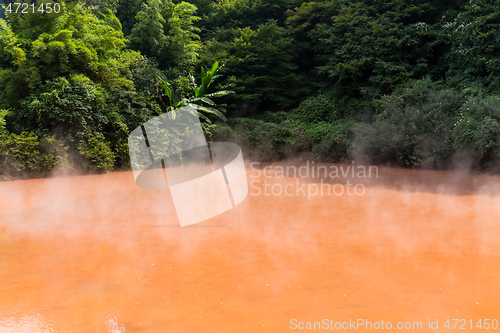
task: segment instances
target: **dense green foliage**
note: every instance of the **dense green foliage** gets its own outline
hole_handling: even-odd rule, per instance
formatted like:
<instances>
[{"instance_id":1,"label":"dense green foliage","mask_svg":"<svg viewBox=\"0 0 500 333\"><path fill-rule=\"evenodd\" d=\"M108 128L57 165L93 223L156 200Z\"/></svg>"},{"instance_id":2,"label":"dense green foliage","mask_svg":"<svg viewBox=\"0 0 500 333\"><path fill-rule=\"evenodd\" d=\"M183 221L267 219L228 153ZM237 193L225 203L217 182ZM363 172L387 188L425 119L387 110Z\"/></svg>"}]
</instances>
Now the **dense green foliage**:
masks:
<instances>
[{"instance_id":1,"label":"dense green foliage","mask_svg":"<svg viewBox=\"0 0 500 333\"><path fill-rule=\"evenodd\" d=\"M218 31L216 38L206 42L205 46L207 50L205 57L221 59L226 65L220 73L228 78L224 85L218 87L222 89L230 88L236 91L235 95L228 99L228 103L236 114L243 115L257 113L261 110L276 110L288 108L294 104L303 96L304 89L300 83L300 78L295 72L297 66L293 63L294 57L292 50L293 39L284 36L285 28L278 26L276 22L272 20L260 25L255 29L248 27L242 28L222 29Z\"/></svg>"},{"instance_id":2,"label":"dense green foliage","mask_svg":"<svg viewBox=\"0 0 500 333\"><path fill-rule=\"evenodd\" d=\"M473 98L467 101L458 111L460 114L456 124L454 130L451 134L451 138L453 143L453 148L460 153L472 153L472 162L481 166L490 165L495 162L500 158L500 97L488 97L486 98Z\"/></svg>"},{"instance_id":3,"label":"dense green foliage","mask_svg":"<svg viewBox=\"0 0 500 333\"><path fill-rule=\"evenodd\" d=\"M218 141L229 141L238 143L244 150L249 158L260 160L279 160L284 158L295 159L300 157L333 162L343 161L349 159L349 154L354 136L353 129L355 125L354 121L341 119L336 121L333 107L321 96L306 99L299 107L288 112L266 112L257 119L247 118L230 118L227 124L220 124L206 125L205 129L209 140ZM310 114L314 115L313 121L307 122L312 119ZM321 107L318 113L317 105Z\"/></svg>"},{"instance_id":4,"label":"dense green foliage","mask_svg":"<svg viewBox=\"0 0 500 333\"><path fill-rule=\"evenodd\" d=\"M66 172L72 169L72 164L69 162L67 148L53 136L37 136L32 132L24 132L19 134L0 132L0 180L8 180L14 178L21 178L30 175L41 176L45 175L49 172L55 170Z\"/></svg>"},{"instance_id":5,"label":"dense green foliage","mask_svg":"<svg viewBox=\"0 0 500 333\"><path fill-rule=\"evenodd\" d=\"M413 86L404 89L400 89L393 94L381 97L379 111L372 124L359 126L359 141L362 146L355 146L361 155L378 162L389 161L395 164L407 166L411 165L431 167L440 166L450 158L453 151L450 135L454 127L456 112L463 102L463 97L459 94L452 90L444 90L441 85L427 78L416 82Z\"/></svg>"},{"instance_id":6,"label":"dense green foliage","mask_svg":"<svg viewBox=\"0 0 500 333\"><path fill-rule=\"evenodd\" d=\"M196 62L201 44L197 41L200 37L195 33L200 30L192 24L201 18L194 15L197 6L184 2L175 5L171 0L164 1L158 0L150 0L142 4L141 10L137 13L136 18L137 22L132 29L130 39L131 46L146 56L156 58L162 69L174 68L183 69L188 69Z\"/></svg>"},{"instance_id":7,"label":"dense green foliage","mask_svg":"<svg viewBox=\"0 0 500 333\"><path fill-rule=\"evenodd\" d=\"M476 167L484 167L489 165L500 157L499 145L500 133L498 122L500 115L500 103L498 97L478 97L474 91L462 92L446 87L440 82L433 82L427 77L406 88L401 88L391 95L383 96L379 102L379 111L372 124L360 124L357 129L358 138L353 147L358 156L376 162L386 162L402 166L412 166L433 168L462 163L465 154Z\"/></svg>"},{"instance_id":8,"label":"dense green foliage","mask_svg":"<svg viewBox=\"0 0 500 333\"><path fill-rule=\"evenodd\" d=\"M7 131L24 136L28 132L38 136L41 143L44 135L56 135L64 147L68 149L82 168L86 163L78 158L80 152L98 170L111 170L117 161L119 167L127 166L128 161L125 142L130 128L158 114L159 109L154 100L156 83L146 60L137 52L125 47L128 42L121 30L121 24L111 12L98 18L82 4L61 4L64 12L58 15L37 13L28 15L8 14L10 24L1 21L0 40L0 105L9 111L4 117ZM93 146L93 133L112 151L106 155L119 157L108 158L107 162L98 161L91 150ZM20 141L11 139L12 145ZM146 82L148 75L153 78ZM22 158L13 154L13 158ZM137 90L137 83L142 83Z\"/></svg>"},{"instance_id":9,"label":"dense green foliage","mask_svg":"<svg viewBox=\"0 0 500 333\"><path fill-rule=\"evenodd\" d=\"M458 14L454 20L444 25L444 31L449 34L452 44L449 54L446 55L446 60L450 65L447 74L450 83L464 88L473 85L479 86L491 93L500 93L500 5L499 1L482 1L471 1L466 4L463 11Z\"/></svg>"},{"instance_id":10,"label":"dense green foliage","mask_svg":"<svg viewBox=\"0 0 500 333\"><path fill-rule=\"evenodd\" d=\"M318 160L337 162L356 159L408 167L443 168L466 161L478 168L489 168L500 160L500 0L449 0L438 2L419 0L360 1L356 0L301 1L297 0L85 0L60 0L61 13L6 13L7 19L0 22L0 175L5 179L72 169L105 171L129 167L127 134L148 119L188 104L201 113L207 140L232 140L242 146L247 157L254 159L313 158ZM220 65L211 73L214 62Z\"/></svg>"}]
</instances>

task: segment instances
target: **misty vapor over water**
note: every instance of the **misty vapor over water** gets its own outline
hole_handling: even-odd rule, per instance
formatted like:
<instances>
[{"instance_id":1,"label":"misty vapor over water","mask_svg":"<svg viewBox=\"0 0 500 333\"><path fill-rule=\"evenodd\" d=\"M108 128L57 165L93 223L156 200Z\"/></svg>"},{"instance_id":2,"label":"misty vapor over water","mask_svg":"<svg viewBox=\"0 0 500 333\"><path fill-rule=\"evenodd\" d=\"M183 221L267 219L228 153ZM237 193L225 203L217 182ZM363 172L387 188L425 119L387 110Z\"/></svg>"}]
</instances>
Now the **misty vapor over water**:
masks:
<instances>
[{"instance_id":1,"label":"misty vapor over water","mask_svg":"<svg viewBox=\"0 0 500 333\"><path fill-rule=\"evenodd\" d=\"M228 331L255 332L265 325L271 331L283 331L291 318L356 318L424 321L428 316L449 317L454 314L473 317L497 310L499 238L500 196L498 176L472 175L456 172L401 170L380 167L377 178L354 179L365 185L366 193L360 196L313 196L308 200L302 196L250 196L234 209L199 224L180 228L169 190L147 190L136 187L129 172L0 183L0 250L2 254L0 277L0 327L38 327L40 332L81 332L164 331L167 327L174 332L196 331L202 327L208 332ZM277 165L261 164L253 168L247 163L248 181L256 179L284 185L290 183L319 184L321 177L276 177ZM352 179L352 173L345 178L322 179L339 183ZM303 166L299 163L281 163L287 165Z\"/></svg>"}]
</instances>

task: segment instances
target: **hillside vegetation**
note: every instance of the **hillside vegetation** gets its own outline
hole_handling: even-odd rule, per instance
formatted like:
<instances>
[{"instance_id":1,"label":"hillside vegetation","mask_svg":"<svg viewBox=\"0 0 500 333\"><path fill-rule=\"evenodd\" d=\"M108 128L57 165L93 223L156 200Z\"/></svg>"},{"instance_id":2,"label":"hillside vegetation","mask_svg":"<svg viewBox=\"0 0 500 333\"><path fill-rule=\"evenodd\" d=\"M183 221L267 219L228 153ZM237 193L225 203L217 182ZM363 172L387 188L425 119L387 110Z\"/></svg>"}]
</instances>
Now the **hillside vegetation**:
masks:
<instances>
[{"instance_id":1,"label":"hillside vegetation","mask_svg":"<svg viewBox=\"0 0 500 333\"><path fill-rule=\"evenodd\" d=\"M59 1L60 13L37 11L47 0L39 0L28 13L15 12L6 1L5 19L0 19L0 179L9 179L45 176L55 172L102 172L130 167L127 143L129 133L146 121L171 109L183 101L193 101L203 112L202 125L208 140L237 142L242 148L246 158L269 161L291 158L314 159L318 161L341 162L353 160L415 168L448 168L464 163L478 170L494 170L500 158L500 0L451 0L436 2L420 0L359 1L349 0L315 1L282 0L193 0L189 2L166 0L117 0ZM204 108L198 97L201 87L206 94L221 91L213 108ZM219 65L208 85L203 78L216 61Z\"/></svg>"}]
</instances>

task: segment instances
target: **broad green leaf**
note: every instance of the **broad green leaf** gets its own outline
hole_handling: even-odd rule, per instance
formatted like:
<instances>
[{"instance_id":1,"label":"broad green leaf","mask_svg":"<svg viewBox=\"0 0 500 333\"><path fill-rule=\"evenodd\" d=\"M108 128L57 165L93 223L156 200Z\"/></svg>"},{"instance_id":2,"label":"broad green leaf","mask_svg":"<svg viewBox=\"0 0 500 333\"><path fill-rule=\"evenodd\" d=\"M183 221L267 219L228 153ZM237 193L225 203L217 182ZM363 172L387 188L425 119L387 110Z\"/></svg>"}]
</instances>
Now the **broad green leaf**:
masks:
<instances>
[{"instance_id":1,"label":"broad green leaf","mask_svg":"<svg viewBox=\"0 0 500 333\"><path fill-rule=\"evenodd\" d=\"M216 105L213 101L206 97L202 97L200 98L201 100L202 101L212 106L215 106Z\"/></svg>"},{"instance_id":2,"label":"broad green leaf","mask_svg":"<svg viewBox=\"0 0 500 333\"><path fill-rule=\"evenodd\" d=\"M211 82L212 76L212 74L211 73L207 73L207 74L202 80L202 85L207 88L208 88Z\"/></svg>"},{"instance_id":3,"label":"broad green leaf","mask_svg":"<svg viewBox=\"0 0 500 333\"><path fill-rule=\"evenodd\" d=\"M198 116L199 112L197 112L197 110L191 105L193 105L192 103L188 103L184 109L182 109L188 112L194 116Z\"/></svg>"},{"instance_id":4,"label":"broad green leaf","mask_svg":"<svg viewBox=\"0 0 500 333\"><path fill-rule=\"evenodd\" d=\"M197 112L198 116L203 119L207 121L207 122L211 124L212 123L210 119L200 112Z\"/></svg>"},{"instance_id":5,"label":"broad green leaf","mask_svg":"<svg viewBox=\"0 0 500 333\"><path fill-rule=\"evenodd\" d=\"M224 91L220 91L212 93L205 95L207 97L220 97L225 96L236 92L229 90L222 90Z\"/></svg>"},{"instance_id":6,"label":"broad green leaf","mask_svg":"<svg viewBox=\"0 0 500 333\"><path fill-rule=\"evenodd\" d=\"M216 75L212 76L211 82L212 80L212 82L216 80L214 79L218 79L216 78L223 76L221 75Z\"/></svg>"},{"instance_id":7,"label":"broad green leaf","mask_svg":"<svg viewBox=\"0 0 500 333\"><path fill-rule=\"evenodd\" d=\"M211 76L213 76L215 73L218 67L218 61L215 61L210 71Z\"/></svg>"},{"instance_id":8,"label":"broad green leaf","mask_svg":"<svg viewBox=\"0 0 500 333\"><path fill-rule=\"evenodd\" d=\"M171 89L168 86L166 82L157 75L155 73L155 75L159 82L161 87L162 87L169 98L170 100L172 95Z\"/></svg>"},{"instance_id":9,"label":"broad green leaf","mask_svg":"<svg viewBox=\"0 0 500 333\"><path fill-rule=\"evenodd\" d=\"M165 85L164 90L167 95L169 98L170 100L172 97L171 98L172 94L172 93L169 87Z\"/></svg>"},{"instance_id":10,"label":"broad green leaf","mask_svg":"<svg viewBox=\"0 0 500 333\"><path fill-rule=\"evenodd\" d=\"M159 82L161 87L164 88L162 87L166 86L166 82L161 78L157 75L155 73L155 76Z\"/></svg>"},{"instance_id":11,"label":"broad green leaf","mask_svg":"<svg viewBox=\"0 0 500 333\"><path fill-rule=\"evenodd\" d=\"M198 98L190 99L189 102L192 103L198 101L202 101L212 106L216 106L216 105L213 101L208 98L204 97L202 97Z\"/></svg>"},{"instance_id":12,"label":"broad green leaf","mask_svg":"<svg viewBox=\"0 0 500 333\"><path fill-rule=\"evenodd\" d=\"M218 110L210 107L207 107L195 104L192 104L193 107L198 110L201 111L208 113L211 113L216 115L225 121L227 120L225 116Z\"/></svg>"},{"instance_id":13,"label":"broad green leaf","mask_svg":"<svg viewBox=\"0 0 500 333\"><path fill-rule=\"evenodd\" d=\"M165 84L165 81L162 79L156 74L155 75L156 79L157 78L161 85Z\"/></svg>"}]
</instances>

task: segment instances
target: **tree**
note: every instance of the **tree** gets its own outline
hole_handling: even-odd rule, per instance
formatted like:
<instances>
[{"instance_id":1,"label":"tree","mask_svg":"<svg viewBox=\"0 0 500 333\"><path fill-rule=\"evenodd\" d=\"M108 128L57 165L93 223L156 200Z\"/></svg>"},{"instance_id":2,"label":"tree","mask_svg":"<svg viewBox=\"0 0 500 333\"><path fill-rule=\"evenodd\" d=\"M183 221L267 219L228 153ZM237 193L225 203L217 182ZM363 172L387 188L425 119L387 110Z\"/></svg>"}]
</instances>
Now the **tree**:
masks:
<instances>
[{"instance_id":1,"label":"tree","mask_svg":"<svg viewBox=\"0 0 500 333\"><path fill-rule=\"evenodd\" d=\"M62 4L63 14L54 16L49 15L45 16L39 13L33 15L9 14L9 22L15 22L8 25L2 23L0 31L0 49L4 50L1 63L9 63L0 72L0 86L4 92L1 101L6 107L19 108L21 100L47 81L62 77L69 77L75 74L82 74L109 91L121 86L133 87L133 82L125 77L131 62L137 61L140 57L138 53L125 49L126 40L115 17L111 14L107 18L99 19L80 3L70 7Z\"/></svg>"},{"instance_id":2,"label":"tree","mask_svg":"<svg viewBox=\"0 0 500 333\"><path fill-rule=\"evenodd\" d=\"M136 23L136 17L141 8L144 1L140 0L119 0L116 12L116 17L121 21L123 31L126 36L130 36L131 32L133 28Z\"/></svg>"},{"instance_id":3,"label":"tree","mask_svg":"<svg viewBox=\"0 0 500 333\"><path fill-rule=\"evenodd\" d=\"M61 15L35 15L9 14L9 24L0 20L0 107L9 110L5 117L6 129L19 135L31 132L40 137L53 134L74 152L78 149L96 170L112 169L114 162L121 166L126 165L128 127L147 120L157 115L153 95L156 91L156 82L151 80L147 84L147 75L139 80L138 73L146 73L149 67L141 54L126 48L127 41L121 30L121 24L112 12L97 12L98 17L81 3L71 4L61 3ZM105 146L110 149L100 158L94 150L101 150ZM136 90L136 84L140 84L140 88Z\"/></svg>"},{"instance_id":4,"label":"tree","mask_svg":"<svg viewBox=\"0 0 500 333\"><path fill-rule=\"evenodd\" d=\"M142 4L141 12L140 10L136 17L137 22L134 26L131 33L130 40L131 46L136 50L149 57L154 57L159 58L166 47L167 39L164 32L164 26L166 21L161 14L161 8L164 4L159 0L150 0Z\"/></svg>"},{"instance_id":5,"label":"tree","mask_svg":"<svg viewBox=\"0 0 500 333\"><path fill-rule=\"evenodd\" d=\"M318 80L315 74L317 68L320 64L317 58L318 53L314 47L314 41L311 34L319 23L324 23L328 22L329 18L327 11L328 7L325 2L316 2L304 2L300 7L293 10L287 10L286 27L287 27L286 34L294 40L292 47L296 56L295 61L301 73L307 75L311 84Z\"/></svg>"},{"instance_id":6,"label":"tree","mask_svg":"<svg viewBox=\"0 0 500 333\"><path fill-rule=\"evenodd\" d=\"M435 66L443 55L444 34L440 22L449 6L436 5L423 0L392 1L384 2L372 0L363 2L353 1L331 1L326 12L331 16L330 23L319 23L314 30L310 32L315 44L313 48L318 53L319 73L323 75L324 93L332 98L341 106L350 108L352 112L369 105L370 100L390 91L410 78L420 77L430 72L437 78L442 74L440 69Z\"/></svg>"},{"instance_id":7,"label":"tree","mask_svg":"<svg viewBox=\"0 0 500 333\"><path fill-rule=\"evenodd\" d=\"M278 26L276 21L270 21L259 26L257 30L253 30L249 27L245 28L225 29L219 30L215 39L207 42L202 63L206 63L211 58L218 58L226 65L220 72L228 78L225 84L219 84L218 89L234 89L238 94L227 98L228 104L234 105L230 110L239 115L269 110L284 109L290 108L299 103L304 94L300 79L295 73L297 68L294 63L293 42L291 38L284 36L285 28Z\"/></svg>"},{"instance_id":8,"label":"tree","mask_svg":"<svg viewBox=\"0 0 500 333\"><path fill-rule=\"evenodd\" d=\"M212 10L207 15L201 24L204 39L209 39L214 37L218 29L229 29L250 27L253 31L261 25L271 20L275 20L279 26L283 26L286 18L285 13L288 10L300 5L303 1L299 0L218 0L212 3Z\"/></svg>"},{"instance_id":9,"label":"tree","mask_svg":"<svg viewBox=\"0 0 500 333\"><path fill-rule=\"evenodd\" d=\"M198 58L201 45L199 41L200 37L196 34L201 30L193 24L201 18L195 15L197 7L184 1L175 5L167 20L168 29L167 38L167 51L162 59L166 66L187 70L193 67Z\"/></svg>"},{"instance_id":10,"label":"tree","mask_svg":"<svg viewBox=\"0 0 500 333\"><path fill-rule=\"evenodd\" d=\"M449 69L447 73L447 77L450 82L463 88L464 86L477 85L490 93L500 91L500 1L497 0L493 1L473 0L466 3L464 10L459 13L454 21L443 26L450 37L451 43L451 50L446 56L447 63L449 64Z\"/></svg>"},{"instance_id":11,"label":"tree","mask_svg":"<svg viewBox=\"0 0 500 333\"><path fill-rule=\"evenodd\" d=\"M170 0L150 0L144 3L141 10L136 17L137 23L135 24L130 37L132 47L148 57L155 58L161 65L161 69L175 68L185 71L191 68L195 63L197 59L200 46L198 33L199 29L194 26L194 22L198 21L200 18L195 16L196 6L185 2L175 4Z\"/></svg>"},{"instance_id":12,"label":"tree","mask_svg":"<svg viewBox=\"0 0 500 333\"><path fill-rule=\"evenodd\" d=\"M105 113L105 94L101 87L91 82L89 78L79 75L75 75L69 80L62 77L48 81L28 97L21 101L21 108L15 114L17 127L17 131L35 131L39 135L56 132L72 141L85 138L88 132L102 132L109 121Z\"/></svg>"}]
</instances>

